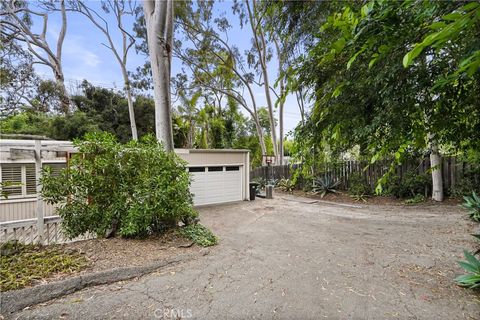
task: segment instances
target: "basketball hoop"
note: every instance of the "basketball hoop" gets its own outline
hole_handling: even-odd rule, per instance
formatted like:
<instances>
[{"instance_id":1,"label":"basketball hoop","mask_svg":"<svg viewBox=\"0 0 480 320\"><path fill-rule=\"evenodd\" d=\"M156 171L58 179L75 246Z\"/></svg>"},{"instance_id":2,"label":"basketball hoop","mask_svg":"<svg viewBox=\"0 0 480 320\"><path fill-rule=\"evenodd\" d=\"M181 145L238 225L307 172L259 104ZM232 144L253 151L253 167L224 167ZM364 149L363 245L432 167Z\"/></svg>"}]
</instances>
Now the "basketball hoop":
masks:
<instances>
[{"instance_id":1,"label":"basketball hoop","mask_svg":"<svg viewBox=\"0 0 480 320\"><path fill-rule=\"evenodd\" d=\"M269 165L273 164L275 160L275 156L271 155L264 155L262 156L264 160L264 162L268 165Z\"/></svg>"}]
</instances>

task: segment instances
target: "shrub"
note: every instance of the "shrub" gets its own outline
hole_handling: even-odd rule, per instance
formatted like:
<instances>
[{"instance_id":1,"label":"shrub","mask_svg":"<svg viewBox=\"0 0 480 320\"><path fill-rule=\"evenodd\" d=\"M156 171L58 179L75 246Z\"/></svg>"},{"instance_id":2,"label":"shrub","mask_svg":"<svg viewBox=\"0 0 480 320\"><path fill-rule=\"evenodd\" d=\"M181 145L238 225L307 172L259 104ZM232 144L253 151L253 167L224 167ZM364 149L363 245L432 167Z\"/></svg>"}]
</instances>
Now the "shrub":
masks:
<instances>
[{"instance_id":1,"label":"shrub","mask_svg":"<svg viewBox=\"0 0 480 320\"><path fill-rule=\"evenodd\" d=\"M179 230L180 234L196 243L197 244L205 247L214 245L217 243L217 239L215 235L207 228L199 223L194 223L196 224L191 224L183 227Z\"/></svg>"},{"instance_id":2,"label":"shrub","mask_svg":"<svg viewBox=\"0 0 480 320\"><path fill-rule=\"evenodd\" d=\"M480 186L477 186L471 178L467 177L464 177L456 181L455 186L451 187L449 191L451 196L456 197L462 197L466 195L470 194L474 191L476 192L480 192Z\"/></svg>"},{"instance_id":3,"label":"shrub","mask_svg":"<svg viewBox=\"0 0 480 320\"><path fill-rule=\"evenodd\" d=\"M414 197L418 194L422 194L425 195L426 191L431 185L431 175L424 173L419 175L415 170L411 170L406 172L402 178L396 175L390 177L385 186L385 194L397 197L397 198Z\"/></svg>"},{"instance_id":4,"label":"shrub","mask_svg":"<svg viewBox=\"0 0 480 320\"><path fill-rule=\"evenodd\" d=\"M60 175L54 176L47 168L42 178L42 197L49 203L58 205L56 212L64 219L62 224L67 235L72 238L89 232L94 233L98 236L113 236L117 230L124 237L141 237L160 232L177 225L179 219L187 224L197 215L192 206L192 196L189 191L190 178L183 161L172 152L166 152L153 136L148 136L139 141L132 141L126 144L119 144L113 135L105 133L86 134L85 140L73 142L80 152L71 159L69 167L63 170Z\"/></svg>"},{"instance_id":5,"label":"shrub","mask_svg":"<svg viewBox=\"0 0 480 320\"><path fill-rule=\"evenodd\" d=\"M348 179L348 192L353 196L363 196L370 195L372 191L365 178L361 173L356 172L351 174Z\"/></svg>"},{"instance_id":6,"label":"shrub","mask_svg":"<svg viewBox=\"0 0 480 320\"><path fill-rule=\"evenodd\" d=\"M339 186L340 182L339 180L336 180L328 176L324 176L326 177L320 177L314 180L314 183L312 187L312 192L316 194L320 194L321 198L322 198L328 193L337 193L336 187Z\"/></svg>"},{"instance_id":7,"label":"shrub","mask_svg":"<svg viewBox=\"0 0 480 320\"><path fill-rule=\"evenodd\" d=\"M461 205L468 210L470 218L475 221L480 222L480 197L474 192L472 192L472 196L464 196L464 198L465 202Z\"/></svg>"}]
</instances>

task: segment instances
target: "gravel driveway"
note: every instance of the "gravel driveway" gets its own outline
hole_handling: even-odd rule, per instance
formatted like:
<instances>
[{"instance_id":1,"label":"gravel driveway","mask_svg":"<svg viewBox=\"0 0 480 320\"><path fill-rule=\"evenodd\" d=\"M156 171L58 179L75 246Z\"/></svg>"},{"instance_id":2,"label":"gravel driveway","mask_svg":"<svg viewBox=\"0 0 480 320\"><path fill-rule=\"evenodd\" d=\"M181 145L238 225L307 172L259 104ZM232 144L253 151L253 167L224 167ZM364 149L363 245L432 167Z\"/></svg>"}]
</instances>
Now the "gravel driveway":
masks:
<instances>
[{"instance_id":1,"label":"gravel driveway","mask_svg":"<svg viewBox=\"0 0 480 320\"><path fill-rule=\"evenodd\" d=\"M51 302L14 314L14 318L69 318L89 319L120 318L171 319L182 318L207 319L480 319L480 297L455 285L451 279L461 271L454 261L462 258L463 248L475 248L473 238L469 236L475 226L466 219L463 210L455 206L434 205L413 207L391 206L352 206L331 204L298 197L278 195L274 200L258 199L254 201L199 209L202 221L220 237L220 243L192 260L135 280L90 288Z\"/></svg>"}]
</instances>

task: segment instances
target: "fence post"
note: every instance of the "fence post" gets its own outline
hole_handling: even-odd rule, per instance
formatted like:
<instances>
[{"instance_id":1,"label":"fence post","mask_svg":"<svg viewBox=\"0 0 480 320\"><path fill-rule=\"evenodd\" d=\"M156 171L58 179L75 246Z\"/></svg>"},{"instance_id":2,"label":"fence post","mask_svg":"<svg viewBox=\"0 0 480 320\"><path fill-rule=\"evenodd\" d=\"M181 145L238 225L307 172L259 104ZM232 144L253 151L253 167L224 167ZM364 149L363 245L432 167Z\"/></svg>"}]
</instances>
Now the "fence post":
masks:
<instances>
[{"instance_id":1,"label":"fence post","mask_svg":"<svg viewBox=\"0 0 480 320\"><path fill-rule=\"evenodd\" d=\"M38 243L43 245L44 227L43 204L43 200L40 195L42 188L40 183L40 179L42 172L41 146L41 140L35 140L35 160L36 182L36 187L37 199L36 203L37 223Z\"/></svg>"}]
</instances>

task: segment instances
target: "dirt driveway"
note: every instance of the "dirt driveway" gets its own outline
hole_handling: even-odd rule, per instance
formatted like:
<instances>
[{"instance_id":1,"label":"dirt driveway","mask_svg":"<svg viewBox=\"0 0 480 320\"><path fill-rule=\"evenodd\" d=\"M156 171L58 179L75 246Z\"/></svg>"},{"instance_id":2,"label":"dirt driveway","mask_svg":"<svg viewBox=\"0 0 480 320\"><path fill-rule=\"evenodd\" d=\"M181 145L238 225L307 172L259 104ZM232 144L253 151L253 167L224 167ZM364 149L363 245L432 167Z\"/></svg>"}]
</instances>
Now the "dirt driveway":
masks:
<instances>
[{"instance_id":1,"label":"dirt driveway","mask_svg":"<svg viewBox=\"0 0 480 320\"><path fill-rule=\"evenodd\" d=\"M202 222L212 228L220 238L220 244L192 260L135 280L90 288L40 306L34 307L12 316L23 318L75 318L90 319L119 318L136 319L141 318L254 319L480 319L480 297L458 287L452 282L452 278L461 271L454 261L460 259L464 248L473 248L475 243L468 234L475 227L466 220L462 210L454 206L389 207L360 205L361 208L324 203L297 197L279 196L273 200L259 199L253 202L204 208L200 209Z\"/></svg>"}]
</instances>

